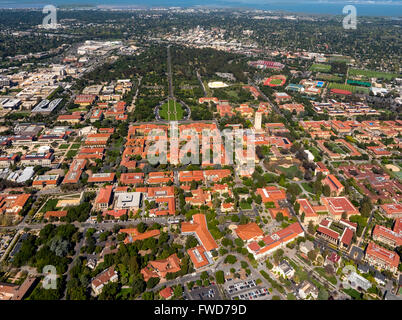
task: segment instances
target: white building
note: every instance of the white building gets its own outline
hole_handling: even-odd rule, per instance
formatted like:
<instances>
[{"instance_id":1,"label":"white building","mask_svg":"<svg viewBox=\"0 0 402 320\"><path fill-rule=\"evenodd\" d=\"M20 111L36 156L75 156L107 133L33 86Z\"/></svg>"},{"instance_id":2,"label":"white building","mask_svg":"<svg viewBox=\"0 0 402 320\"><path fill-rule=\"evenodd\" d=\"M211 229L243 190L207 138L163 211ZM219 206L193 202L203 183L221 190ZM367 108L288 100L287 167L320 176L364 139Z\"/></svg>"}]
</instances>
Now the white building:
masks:
<instances>
[{"instance_id":1,"label":"white building","mask_svg":"<svg viewBox=\"0 0 402 320\"><path fill-rule=\"evenodd\" d=\"M352 288L356 289L360 287L361 288L366 291L372 286L371 282L365 278L361 276L355 272L351 272L348 276L347 279L350 284Z\"/></svg>"},{"instance_id":2,"label":"white building","mask_svg":"<svg viewBox=\"0 0 402 320\"><path fill-rule=\"evenodd\" d=\"M123 193L119 193L117 196L117 200L115 205L115 209L120 209L137 210L139 209L141 204L142 194L141 192L127 192Z\"/></svg>"},{"instance_id":3,"label":"white building","mask_svg":"<svg viewBox=\"0 0 402 320\"><path fill-rule=\"evenodd\" d=\"M316 299L318 298L318 289L308 281L304 281L300 287L298 292L300 297L303 299L305 299L310 296L311 298Z\"/></svg>"},{"instance_id":4,"label":"white building","mask_svg":"<svg viewBox=\"0 0 402 320\"><path fill-rule=\"evenodd\" d=\"M295 270L289 265L287 261L284 260L278 265L273 268L273 271L279 273L279 275L283 277L284 278L289 279L293 277L295 273Z\"/></svg>"},{"instance_id":5,"label":"white building","mask_svg":"<svg viewBox=\"0 0 402 320\"><path fill-rule=\"evenodd\" d=\"M98 275L92 280L91 285L93 291L96 297L98 295L102 292L104 286L110 282L117 282L118 278L118 274L117 273L114 269L114 267L110 267L110 268L104 271Z\"/></svg>"}]
</instances>

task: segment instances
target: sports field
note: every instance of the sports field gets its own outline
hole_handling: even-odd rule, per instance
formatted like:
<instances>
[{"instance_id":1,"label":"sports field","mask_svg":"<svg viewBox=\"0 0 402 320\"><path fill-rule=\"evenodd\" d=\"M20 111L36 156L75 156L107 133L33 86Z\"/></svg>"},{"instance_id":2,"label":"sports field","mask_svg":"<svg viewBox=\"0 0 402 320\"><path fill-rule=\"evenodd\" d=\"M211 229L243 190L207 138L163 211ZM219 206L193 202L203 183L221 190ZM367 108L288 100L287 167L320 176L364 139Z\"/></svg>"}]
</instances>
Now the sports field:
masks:
<instances>
[{"instance_id":1,"label":"sports field","mask_svg":"<svg viewBox=\"0 0 402 320\"><path fill-rule=\"evenodd\" d=\"M351 91L349 92L356 93L360 92L363 93L369 93L369 88L364 87L354 86L346 84L337 83L331 82L328 86L329 89L337 89Z\"/></svg>"},{"instance_id":2,"label":"sports field","mask_svg":"<svg viewBox=\"0 0 402 320\"><path fill-rule=\"evenodd\" d=\"M274 75L276 76L272 76L265 80L264 85L267 86L275 87L278 86L282 86L284 85L286 81L286 77L283 75Z\"/></svg>"},{"instance_id":3,"label":"sports field","mask_svg":"<svg viewBox=\"0 0 402 320\"><path fill-rule=\"evenodd\" d=\"M390 80L402 76L395 73L382 72L369 70L355 69L350 69L348 74L350 75L348 76L361 76L369 78L382 78L388 80Z\"/></svg>"},{"instance_id":4,"label":"sports field","mask_svg":"<svg viewBox=\"0 0 402 320\"><path fill-rule=\"evenodd\" d=\"M182 120L183 118L183 109L180 103L174 101L174 100L170 100L164 104L160 107L159 113L160 117L166 120L171 121L175 121Z\"/></svg>"},{"instance_id":5,"label":"sports field","mask_svg":"<svg viewBox=\"0 0 402 320\"><path fill-rule=\"evenodd\" d=\"M343 81L342 77L341 77L326 73L317 73L317 76L316 74L315 79L330 81L337 82L341 82Z\"/></svg>"},{"instance_id":6,"label":"sports field","mask_svg":"<svg viewBox=\"0 0 402 320\"><path fill-rule=\"evenodd\" d=\"M331 69L331 65L323 64L313 64L312 66L311 64L310 71L317 72L329 72Z\"/></svg>"}]
</instances>

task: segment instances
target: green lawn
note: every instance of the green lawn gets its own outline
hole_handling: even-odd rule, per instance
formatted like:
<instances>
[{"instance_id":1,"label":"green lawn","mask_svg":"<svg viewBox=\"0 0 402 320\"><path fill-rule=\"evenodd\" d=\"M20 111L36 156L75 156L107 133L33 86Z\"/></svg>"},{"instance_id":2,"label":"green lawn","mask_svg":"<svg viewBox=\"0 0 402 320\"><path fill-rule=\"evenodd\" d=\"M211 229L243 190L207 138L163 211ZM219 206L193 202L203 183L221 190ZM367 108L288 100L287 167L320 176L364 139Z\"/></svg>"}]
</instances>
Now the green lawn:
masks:
<instances>
[{"instance_id":1,"label":"green lawn","mask_svg":"<svg viewBox=\"0 0 402 320\"><path fill-rule=\"evenodd\" d=\"M278 85L282 83L283 80L281 79L272 79L270 82L270 84L274 85Z\"/></svg>"},{"instance_id":2,"label":"green lawn","mask_svg":"<svg viewBox=\"0 0 402 320\"><path fill-rule=\"evenodd\" d=\"M313 193L313 189L310 185L309 183L305 182L303 183L302 184L302 185L305 190L306 191L310 193Z\"/></svg>"},{"instance_id":3,"label":"green lawn","mask_svg":"<svg viewBox=\"0 0 402 320\"><path fill-rule=\"evenodd\" d=\"M350 163L346 161L335 161L331 163L332 166L336 168L340 166L347 165Z\"/></svg>"},{"instance_id":4,"label":"green lawn","mask_svg":"<svg viewBox=\"0 0 402 320\"><path fill-rule=\"evenodd\" d=\"M393 79L402 76L395 73L382 72L369 70L355 69L350 69L348 74L351 76L362 76L368 78L382 78L387 80L391 80Z\"/></svg>"},{"instance_id":5,"label":"green lawn","mask_svg":"<svg viewBox=\"0 0 402 320\"><path fill-rule=\"evenodd\" d=\"M71 147L71 149L79 149L81 145L80 143L74 143Z\"/></svg>"},{"instance_id":6,"label":"green lawn","mask_svg":"<svg viewBox=\"0 0 402 320\"><path fill-rule=\"evenodd\" d=\"M64 149L68 149L69 145L70 144L63 144L59 146L59 149L64 150Z\"/></svg>"},{"instance_id":7,"label":"green lawn","mask_svg":"<svg viewBox=\"0 0 402 320\"><path fill-rule=\"evenodd\" d=\"M285 177L292 178L298 175L299 170L297 166L294 165L287 168L280 166L278 166L278 170L279 170L285 174L287 176Z\"/></svg>"},{"instance_id":8,"label":"green lawn","mask_svg":"<svg viewBox=\"0 0 402 320\"><path fill-rule=\"evenodd\" d=\"M240 202L240 205L241 209L245 210L249 210L253 208L252 207L251 204L250 204L246 202Z\"/></svg>"},{"instance_id":9,"label":"green lawn","mask_svg":"<svg viewBox=\"0 0 402 320\"><path fill-rule=\"evenodd\" d=\"M364 300L361 298L361 294L356 290L352 288L348 288L350 289L342 289L342 291L343 291L347 294L352 297L353 300Z\"/></svg>"},{"instance_id":10,"label":"green lawn","mask_svg":"<svg viewBox=\"0 0 402 320\"><path fill-rule=\"evenodd\" d=\"M177 121L183 119L183 114L184 112L182 107L180 103L176 102L174 104L174 100L168 100L170 101L162 105L159 111L159 113L160 117L166 120L171 121Z\"/></svg>"},{"instance_id":11,"label":"green lawn","mask_svg":"<svg viewBox=\"0 0 402 320\"><path fill-rule=\"evenodd\" d=\"M310 146L309 148L308 146L308 150L314 155L315 159L313 160L318 161L320 160L317 160L322 158L320 154L319 150L314 147Z\"/></svg>"},{"instance_id":12,"label":"green lawn","mask_svg":"<svg viewBox=\"0 0 402 320\"><path fill-rule=\"evenodd\" d=\"M343 78L339 76L334 75L325 73L320 73L316 75L316 79L328 81L341 82L343 81Z\"/></svg>"},{"instance_id":13,"label":"green lawn","mask_svg":"<svg viewBox=\"0 0 402 320\"><path fill-rule=\"evenodd\" d=\"M50 211L54 211L59 200L57 199L49 199L39 212L44 213Z\"/></svg>"},{"instance_id":14,"label":"green lawn","mask_svg":"<svg viewBox=\"0 0 402 320\"><path fill-rule=\"evenodd\" d=\"M335 153L341 154L345 154L345 151L337 144L333 142L329 142L330 147L331 151L333 151Z\"/></svg>"},{"instance_id":15,"label":"green lawn","mask_svg":"<svg viewBox=\"0 0 402 320\"><path fill-rule=\"evenodd\" d=\"M78 152L78 150L70 150L66 153L66 157L69 158L73 158Z\"/></svg>"},{"instance_id":16,"label":"green lawn","mask_svg":"<svg viewBox=\"0 0 402 320\"><path fill-rule=\"evenodd\" d=\"M330 72L331 68L331 65L323 64L314 64L310 67L310 71L319 72Z\"/></svg>"}]
</instances>

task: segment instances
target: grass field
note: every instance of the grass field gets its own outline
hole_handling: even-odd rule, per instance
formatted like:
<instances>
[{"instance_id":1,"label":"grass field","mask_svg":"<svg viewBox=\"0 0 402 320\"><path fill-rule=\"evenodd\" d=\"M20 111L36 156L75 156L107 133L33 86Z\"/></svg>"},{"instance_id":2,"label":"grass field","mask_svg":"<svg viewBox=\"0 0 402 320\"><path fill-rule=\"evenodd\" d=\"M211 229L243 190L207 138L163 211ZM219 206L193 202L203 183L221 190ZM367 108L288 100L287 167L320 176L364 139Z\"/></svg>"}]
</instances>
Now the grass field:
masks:
<instances>
[{"instance_id":1,"label":"grass field","mask_svg":"<svg viewBox=\"0 0 402 320\"><path fill-rule=\"evenodd\" d=\"M331 82L328 86L329 89L338 89L350 91L350 92L355 93L361 92L362 93L369 93L369 88L364 87L354 86L346 84L337 83Z\"/></svg>"},{"instance_id":2,"label":"grass field","mask_svg":"<svg viewBox=\"0 0 402 320\"><path fill-rule=\"evenodd\" d=\"M281 84L282 82L282 80L280 79L272 79L270 82L270 84L277 85Z\"/></svg>"},{"instance_id":3,"label":"grass field","mask_svg":"<svg viewBox=\"0 0 402 320\"><path fill-rule=\"evenodd\" d=\"M318 73L315 78L319 80L329 81L338 82L342 82L343 80L343 78L339 76L334 75L326 73Z\"/></svg>"},{"instance_id":4,"label":"grass field","mask_svg":"<svg viewBox=\"0 0 402 320\"><path fill-rule=\"evenodd\" d=\"M309 183L305 182L303 183L302 184L302 185L305 191L310 192L308 193L313 193L313 189Z\"/></svg>"},{"instance_id":5,"label":"grass field","mask_svg":"<svg viewBox=\"0 0 402 320\"><path fill-rule=\"evenodd\" d=\"M241 209L245 210L249 210L253 208L252 207L251 204L250 204L246 202L240 202L240 205Z\"/></svg>"},{"instance_id":6,"label":"grass field","mask_svg":"<svg viewBox=\"0 0 402 320\"><path fill-rule=\"evenodd\" d=\"M282 172L287 176L285 177L291 178L295 177L299 171L298 167L294 165L287 168L280 166L278 166L278 170Z\"/></svg>"},{"instance_id":7,"label":"grass field","mask_svg":"<svg viewBox=\"0 0 402 320\"><path fill-rule=\"evenodd\" d=\"M329 142L330 147L331 151L332 151L339 154L345 154L345 151L339 146L335 143L333 142Z\"/></svg>"},{"instance_id":8,"label":"grass field","mask_svg":"<svg viewBox=\"0 0 402 320\"><path fill-rule=\"evenodd\" d=\"M64 150L64 149L68 149L69 145L70 144L63 144L59 146L59 149Z\"/></svg>"},{"instance_id":9,"label":"grass field","mask_svg":"<svg viewBox=\"0 0 402 320\"><path fill-rule=\"evenodd\" d=\"M71 158L75 157L78 152L78 150L69 150L66 155L66 157L69 159L73 159Z\"/></svg>"},{"instance_id":10,"label":"grass field","mask_svg":"<svg viewBox=\"0 0 402 320\"><path fill-rule=\"evenodd\" d=\"M74 143L71 147L71 149L79 149L81 145L82 144L76 143Z\"/></svg>"},{"instance_id":11,"label":"grass field","mask_svg":"<svg viewBox=\"0 0 402 320\"><path fill-rule=\"evenodd\" d=\"M397 172L393 171L392 173L399 179L402 180L402 164L398 164L398 166L401 170Z\"/></svg>"},{"instance_id":12,"label":"grass field","mask_svg":"<svg viewBox=\"0 0 402 320\"><path fill-rule=\"evenodd\" d=\"M311 64L310 71L317 72L329 72L331 69L331 65L321 64L313 64L312 66Z\"/></svg>"},{"instance_id":13,"label":"grass field","mask_svg":"<svg viewBox=\"0 0 402 320\"><path fill-rule=\"evenodd\" d=\"M168 100L170 101L162 105L159 111L159 113L160 117L166 120L171 121L177 121L183 119L183 109L180 103L176 102L175 104L173 100Z\"/></svg>"},{"instance_id":14,"label":"grass field","mask_svg":"<svg viewBox=\"0 0 402 320\"><path fill-rule=\"evenodd\" d=\"M352 59L351 57L343 56L333 56L329 58L329 62L342 62L349 63L353 60Z\"/></svg>"},{"instance_id":15,"label":"grass field","mask_svg":"<svg viewBox=\"0 0 402 320\"><path fill-rule=\"evenodd\" d=\"M369 70L355 69L350 69L349 72L349 76L361 76L369 78L382 78L388 80L390 80L398 77L401 76L395 73L382 72Z\"/></svg>"},{"instance_id":16,"label":"grass field","mask_svg":"<svg viewBox=\"0 0 402 320\"><path fill-rule=\"evenodd\" d=\"M314 147L310 146L308 149L314 156L315 157L315 161L320 161L317 159L321 159L322 158L320 154L319 150Z\"/></svg>"},{"instance_id":17,"label":"grass field","mask_svg":"<svg viewBox=\"0 0 402 320\"><path fill-rule=\"evenodd\" d=\"M58 204L59 199L48 199L46 203L42 208L40 211L42 213L46 213L48 211L54 211L56 208L57 202Z\"/></svg>"}]
</instances>

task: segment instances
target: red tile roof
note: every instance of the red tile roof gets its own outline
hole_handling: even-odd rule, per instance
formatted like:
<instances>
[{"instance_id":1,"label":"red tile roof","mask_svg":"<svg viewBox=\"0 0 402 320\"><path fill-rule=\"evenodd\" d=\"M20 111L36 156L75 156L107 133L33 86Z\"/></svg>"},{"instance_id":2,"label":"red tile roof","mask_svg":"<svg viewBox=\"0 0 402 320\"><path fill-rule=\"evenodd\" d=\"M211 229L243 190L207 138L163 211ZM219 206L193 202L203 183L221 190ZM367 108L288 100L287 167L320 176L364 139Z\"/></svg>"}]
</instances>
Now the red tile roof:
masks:
<instances>
[{"instance_id":1,"label":"red tile roof","mask_svg":"<svg viewBox=\"0 0 402 320\"><path fill-rule=\"evenodd\" d=\"M335 232L335 231L328 228L320 225L317 229L317 232L321 234L323 234L332 238L333 239L338 240L339 238L339 233Z\"/></svg>"},{"instance_id":2,"label":"red tile roof","mask_svg":"<svg viewBox=\"0 0 402 320\"><path fill-rule=\"evenodd\" d=\"M383 262L392 267L397 268L399 264L400 258L398 254L396 252L390 251L382 247L377 245L373 242L370 242L367 247L366 251L366 255L371 256L382 261Z\"/></svg>"},{"instance_id":3,"label":"red tile roof","mask_svg":"<svg viewBox=\"0 0 402 320\"><path fill-rule=\"evenodd\" d=\"M64 211L47 211L44 216L47 220L50 217L56 217L58 218L67 216L68 211L66 210L62 210Z\"/></svg>"},{"instance_id":4,"label":"red tile roof","mask_svg":"<svg viewBox=\"0 0 402 320\"><path fill-rule=\"evenodd\" d=\"M382 237L390 240L394 242L395 242L396 246L402 246L402 233L398 233L390 229L380 225L376 225L373 231L373 237Z\"/></svg>"},{"instance_id":5,"label":"red tile roof","mask_svg":"<svg viewBox=\"0 0 402 320\"><path fill-rule=\"evenodd\" d=\"M173 297L173 289L171 287L167 287L163 289L159 292L159 293L161 297L165 299L169 299L172 295Z\"/></svg>"},{"instance_id":6,"label":"red tile roof","mask_svg":"<svg viewBox=\"0 0 402 320\"><path fill-rule=\"evenodd\" d=\"M150 261L146 267L141 270L141 274L143 275L145 281L147 281L153 277L161 278L165 278L168 273L174 273L181 270L180 262L181 263L180 259L177 256L177 254L174 254L168 257L169 258L154 261Z\"/></svg>"},{"instance_id":7,"label":"red tile roof","mask_svg":"<svg viewBox=\"0 0 402 320\"><path fill-rule=\"evenodd\" d=\"M95 201L96 204L103 203L110 203L110 200L112 196L113 186L109 185L104 188L101 188L99 193Z\"/></svg>"},{"instance_id":8,"label":"red tile roof","mask_svg":"<svg viewBox=\"0 0 402 320\"><path fill-rule=\"evenodd\" d=\"M262 237L264 233L261 229L257 224L253 222L254 223L250 223L242 225L238 225L235 231L238 237L245 241L249 241L250 240L258 237Z\"/></svg>"},{"instance_id":9,"label":"red tile roof","mask_svg":"<svg viewBox=\"0 0 402 320\"><path fill-rule=\"evenodd\" d=\"M157 237L160 235L160 231L157 229L151 230L141 233L136 229L138 228L131 228L127 229L120 229L119 233L127 233L128 235L124 242L127 243L136 242L134 241L140 240L140 241L153 237Z\"/></svg>"},{"instance_id":10,"label":"red tile roof","mask_svg":"<svg viewBox=\"0 0 402 320\"><path fill-rule=\"evenodd\" d=\"M207 251L219 248L216 242L210 233L207 226L206 218L204 214L196 214L192 216L192 222L182 222L181 229L182 233L195 233L200 241Z\"/></svg>"},{"instance_id":11,"label":"red tile roof","mask_svg":"<svg viewBox=\"0 0 402 320\"><path fill-rule=\"evenodd\" d=\"M201 245L198 246L187 250L187 251L192 261L194 266L196 269L201 268L210 264L206 256L206 252L205 248Z\"/></svg>"}]
</instances>

